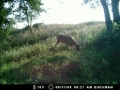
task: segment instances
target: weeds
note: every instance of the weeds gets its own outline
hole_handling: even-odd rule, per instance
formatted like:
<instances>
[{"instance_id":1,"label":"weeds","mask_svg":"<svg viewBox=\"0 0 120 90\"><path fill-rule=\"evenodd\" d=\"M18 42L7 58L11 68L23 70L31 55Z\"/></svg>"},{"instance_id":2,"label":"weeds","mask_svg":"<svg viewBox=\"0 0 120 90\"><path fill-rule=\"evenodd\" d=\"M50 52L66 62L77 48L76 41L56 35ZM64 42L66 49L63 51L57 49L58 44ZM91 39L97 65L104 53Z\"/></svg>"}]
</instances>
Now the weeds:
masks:
<instances>
[{"instance_id":1,"label":"weeds","mask_svg":"<svg viewBox=\"0 0 120 90\"><path fill-rule=\"evenodd\" d=\"M118 48L119 50L119 40L115 41L114 37L117 38L117 36L115 36L111 37L107 32L105 26L105 24L101 22L87 22L89 23L85 23L74 25L55 24L53 25L45 25L43 29L39 27L31 31L26 29L15 31L13 30L4 42L3 41L2 48L2 53L0 59L1 66L0 67L0 83L3 84L51 84L49 83L56 84L103 84L120 83L119 73L120 71L119 64L120 66L120 54ZM61 52L57 46L54 52L53 48L56 42L56 36L59 34L64 34L72 36L76 41L85 42L86 46L81 45L80 50L79 52L75 53L72 47L69 47L69 51L67 53L66 47L64 44ZM115 43L110 43L113 41Z\"/></svg>"}]
</instances>

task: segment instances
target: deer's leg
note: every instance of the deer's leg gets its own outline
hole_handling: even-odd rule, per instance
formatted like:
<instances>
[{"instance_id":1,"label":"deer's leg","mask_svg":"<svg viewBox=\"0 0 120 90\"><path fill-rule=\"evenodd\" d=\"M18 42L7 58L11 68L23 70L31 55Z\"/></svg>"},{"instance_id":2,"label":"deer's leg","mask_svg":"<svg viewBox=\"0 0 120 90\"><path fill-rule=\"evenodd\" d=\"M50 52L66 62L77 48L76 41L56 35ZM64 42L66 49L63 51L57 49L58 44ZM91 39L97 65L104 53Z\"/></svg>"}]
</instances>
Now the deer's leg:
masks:
<instances>
[{"instance_id":1,"label":"deer's leg","mask_svg":"<svg viewBox=\"0 0 120 90\"><path fill-rule=\"evenodd\" d=\"M68 45L66 43L67 47L67 52L68 50Z\"/></svg>"},{"instance_id":2,"label":"deer's leg","mask_svg":"<svg viewBox=\"0 0 120 90\"><path fill-rule=\"evenodd\" d=\"M54 49L55 51L56 46L60 43L57 41L55 45Z\"/></svg>"},{"instance_id":3,"label":"deer's leg","mask_svg":"<svg viewBox=\"0 0 120 90\"><path fill-rule=\"evenodd\" d=\"M64 44L62 43L61 42L59 47L61 51L61 46Z\"/></svg>"}]
</instances>

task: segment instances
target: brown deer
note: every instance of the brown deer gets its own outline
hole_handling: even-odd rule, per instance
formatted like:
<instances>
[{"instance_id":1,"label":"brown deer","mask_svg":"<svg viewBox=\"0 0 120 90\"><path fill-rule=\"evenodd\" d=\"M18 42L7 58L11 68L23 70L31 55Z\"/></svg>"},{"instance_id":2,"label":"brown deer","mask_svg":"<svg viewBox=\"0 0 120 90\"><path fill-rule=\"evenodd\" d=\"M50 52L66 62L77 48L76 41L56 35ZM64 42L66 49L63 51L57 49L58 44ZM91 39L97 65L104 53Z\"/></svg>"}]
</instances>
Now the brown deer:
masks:
<instances>
[{"instance_id":1,"label":"brown deer","mask_svg":"<svg viewBox=\"0 0 120 90\"><path fill-rule=\"evenodd\" d=\"M55 49L56 47L60 42L61 44L60 45L61 47L63 43L67 45L67 52L68 50L68 46L72 46L76 47L76 50L79 51L79 44L74 41L70 36L62 35L58 35L57 37L57 41L55 45Z\"/></svg>"}]
</instances>

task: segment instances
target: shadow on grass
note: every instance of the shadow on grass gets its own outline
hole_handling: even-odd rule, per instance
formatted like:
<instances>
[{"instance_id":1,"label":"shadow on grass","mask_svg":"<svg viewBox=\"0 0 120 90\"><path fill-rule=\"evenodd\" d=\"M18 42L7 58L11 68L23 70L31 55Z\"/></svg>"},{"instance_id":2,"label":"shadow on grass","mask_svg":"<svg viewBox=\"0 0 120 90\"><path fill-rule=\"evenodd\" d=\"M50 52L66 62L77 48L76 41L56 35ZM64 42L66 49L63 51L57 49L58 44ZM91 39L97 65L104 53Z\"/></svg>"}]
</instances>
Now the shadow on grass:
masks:
<instances>
[{"instance_id":1,"label":"shadow on grass","mask_svg":"<svg viewBox=\"0 0 120 90\"><path fill-rule=\"evenodd\" d=\"M17 68L13 68L3 72L4 73L0 73L1 80L0 81L1 84L47 84L52 83L52 84L56 83L55 84L59 83L63 84L64 83L72 83L72 82L71 78L77 76L75 77L80 77L81 73L81 69L79 64L75 63L57 63L51 64L49 63L41 65L36 65L31 62L33 61L30 61L26 63ZM56 57L58 57L57 55Z\"/></svg>"},{"instance_id":2,"label":"shadow on grass","mask_svg":"<svg viewBox=\"0 0 120 90\"><path fill-rule=\"evenodd\" d=\"M120 64L120 37L118 35L120 35L120 33L117 33L117 35L115 34L114 33L110 34L110 33L106 31L101 33L100 33L98 37L91 43L92 46L96 48L99 53L100 56L101 54L100 58L108 62L107 64L106 62L106 66L108 67L105 68L101 66L101 68L99 69L102 69L98 71L100 71L99 74L101 73L101 74L105 72L103 71L107 71L104 73L108 73L106 77L109 77L110 81L111 81L110 83L114 81L117 81L115 82L120 83L120 76L119 78L120 72L120 66L119 68ZM100 80L100 78L104 78L106 76L98 75L97 71L96 73L95 77L96 75ZM110 77L111 75L113 77Z\"/></svg>"},{"instance_id":3,"label":"shadow on grass","mask_svg":"<svg viewBox=\"0 0 120 90\"><path fill-rule=\"evenodd\" d=\"M54 65L48 65L50 64L46 65L43 65L41 69L42 76L43 77L37 80L39 80L38 83L49 84L50 83L54 84L58 84L71 83L72 85L72 77L76 77L74 76L79 77L80 77L81 73L81 68L80 70L79 64L67 63L66 64L60 63L62 64Z\"/></svg>"}]
</instances>

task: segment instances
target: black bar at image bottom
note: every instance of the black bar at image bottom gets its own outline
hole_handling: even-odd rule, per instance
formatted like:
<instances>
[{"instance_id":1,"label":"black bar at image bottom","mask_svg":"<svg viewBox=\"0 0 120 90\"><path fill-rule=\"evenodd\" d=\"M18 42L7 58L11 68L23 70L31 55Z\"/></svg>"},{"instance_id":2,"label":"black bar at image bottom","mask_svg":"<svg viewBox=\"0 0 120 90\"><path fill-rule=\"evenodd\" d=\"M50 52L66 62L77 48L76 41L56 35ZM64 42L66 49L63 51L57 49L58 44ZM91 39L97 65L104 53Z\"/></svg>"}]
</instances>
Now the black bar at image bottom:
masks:
<instances>
[{"instance_id":1,"label":"black bar at image bottom","mask_svg":"<svg viewBox=\"0 0 120 90\"><path fill-rule=\"evenodd\" d=\"M78 85L80 84L76 85L74 85L70 84L72 85L68 84L32 84L34 85L30 84L31 85L26 84L22 85L24 84L16 84L18 85L14 84L16 85L0 85L1 90L11 89L12 90L22 89L25 90L23 89L32 90L62 90L60 89L67 90L91 90L89 89L94 90L92 89L97 90L103 90L101 89L106 90L120 90L120 85L88 85L90 84L84 85Z\"/></svg>"}]
</instances>

